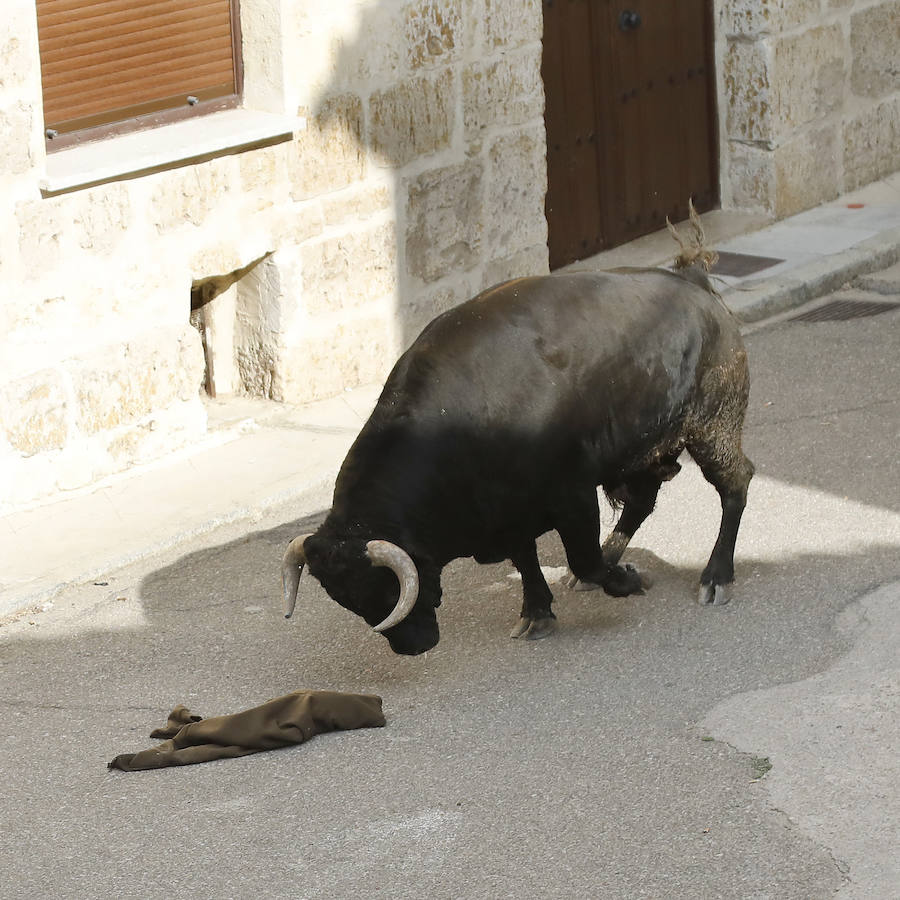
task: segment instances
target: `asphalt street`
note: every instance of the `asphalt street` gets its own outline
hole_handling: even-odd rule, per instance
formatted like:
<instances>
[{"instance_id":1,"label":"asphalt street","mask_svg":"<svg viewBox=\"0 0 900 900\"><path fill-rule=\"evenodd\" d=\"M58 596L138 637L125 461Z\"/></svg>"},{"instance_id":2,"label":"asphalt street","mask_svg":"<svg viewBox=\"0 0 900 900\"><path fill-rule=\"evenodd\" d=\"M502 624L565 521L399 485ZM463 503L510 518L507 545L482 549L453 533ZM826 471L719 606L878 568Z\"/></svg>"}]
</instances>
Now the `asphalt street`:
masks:
<instances>
[{"instance_id":1,"label":"asphalt street","mask_svg":"<svg viewBox=\"0 0 900 900\"><path fill-rule=\"evenodd\" d=\"M559 631L544 642L509 641L521 600L512 567L459 560L445 570L440 645L421 658L400 657L305 577L294 619L281 618L278 566L286 542L321 518L327 494L299 521L296 507L277 509L255 527L227 526L214 546L185 546L65 591L44 614L21 617L0 630L2 732L0 762L0 897L415 898L692 898L890 900L897 897L900 824L897 685L900 618L900 310L843 322L765 322L747 335L753 383L744 444L757 469L738 545L733 601L723 608L702 608L694 602L697 580L719 528L719 498L691 463L670 483L625 558L656 579L646 596L618 599L564 588L565 559L555 534L541 539L541 557L556 597ZM113 755L152 746L149 734L178 702L205 716L234 712L302 687L376 693L384 698L386 728L322 735L299 747L197 766L129 774L106 770Z\"/></svg>"}]
</instances>

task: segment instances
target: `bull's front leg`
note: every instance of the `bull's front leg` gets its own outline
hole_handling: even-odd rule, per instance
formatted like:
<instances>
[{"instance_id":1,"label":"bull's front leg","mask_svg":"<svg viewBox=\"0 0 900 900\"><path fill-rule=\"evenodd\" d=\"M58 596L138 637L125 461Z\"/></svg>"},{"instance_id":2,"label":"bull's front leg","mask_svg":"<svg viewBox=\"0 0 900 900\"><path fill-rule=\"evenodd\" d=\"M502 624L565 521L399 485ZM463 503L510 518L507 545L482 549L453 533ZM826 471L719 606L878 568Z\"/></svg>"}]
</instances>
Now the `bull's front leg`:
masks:
<instances>
[{"instance_id":1,"label":"bull's front leg","mask_svg":"<svg viewBox=\"0 0 900 900\"><path fill-rule=\"evenodd\" d=\"M529 640L537 640L548 636L556 630L556 618L551 608L553 598L552 593L541 571L535 543L531 542L528 546L512 557L511 561L521 575L523 592L523 604L519 620L510 634L511 639L523 637Z\"/></svg>"}]
</instances>

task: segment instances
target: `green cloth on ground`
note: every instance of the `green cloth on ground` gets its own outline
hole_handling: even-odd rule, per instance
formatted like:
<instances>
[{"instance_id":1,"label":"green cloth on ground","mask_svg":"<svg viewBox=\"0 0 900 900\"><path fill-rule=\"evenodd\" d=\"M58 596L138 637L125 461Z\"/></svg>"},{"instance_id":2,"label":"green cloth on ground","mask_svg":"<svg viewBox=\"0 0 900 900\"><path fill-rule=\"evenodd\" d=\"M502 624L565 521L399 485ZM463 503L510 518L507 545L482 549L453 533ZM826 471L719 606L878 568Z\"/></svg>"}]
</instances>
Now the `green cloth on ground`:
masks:
<instances>
[{"instance_id":1,"label":"green cloth on ground","mask_svg":"<svg viewBox=\"0 0 900 900\"><path fill-rule=\"evenodd\" d=\"M202 719L180 704L174 708L165 727L152 732L150 737L169 738L155 747L137 753L118 755L108 764L108 768L133 771L192 764L219 759L239 757L254 753L302 743L315 735L329 731L384 726L382 700L379 696L328 691L299 690L268 701L260 706L234 714Z\"/></svg>"}]
</instances>

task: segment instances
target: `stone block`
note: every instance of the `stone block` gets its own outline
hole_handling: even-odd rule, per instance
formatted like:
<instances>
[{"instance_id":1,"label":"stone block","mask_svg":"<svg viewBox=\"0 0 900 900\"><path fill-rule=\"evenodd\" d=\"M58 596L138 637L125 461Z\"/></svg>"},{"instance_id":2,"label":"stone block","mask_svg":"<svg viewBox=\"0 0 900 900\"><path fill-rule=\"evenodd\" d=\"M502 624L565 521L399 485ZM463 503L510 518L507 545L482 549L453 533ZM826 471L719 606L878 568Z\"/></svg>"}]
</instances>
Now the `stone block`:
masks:
<instances>
[{"instance_id":1,"label":"stone block","mask_svg":"<svg viewBox=\"0 0 900 900\"><path fill-rule=\"evenodd\" d=\"M270 257L254 269L238 283L235 323L235 359L242 391L251 395L276 400L284 399L280 361L285 351L283 328L285 297L281 266L277 264L274 257Z\"/></svg>"},{"instance_id":2,"label":"stone block","mask_svg":"<svg viewBox=\"0 0 900 900\"><path fill-rule=\"evenodd\" d=\"M156 409L167 406L177 399L189 399L198 393L204 369L199 335L186 324L181 334L173 334L168 330L147 333L140 342L108 347L102 353L76 362L70 368L75 399L74 408L75 424L81 434L91 435L133 423Z\"/></svg>"},{"instance_id":3,"label":"stone block","mask_svg":"<svg viewBox=\"0 0 900 900\"><path fill-rule=\"evenodd\" d=\"M485 266L481 288L485 289L514 278L538 275L546 275L549 271L549 256L546 241L533 246L519 250L505 257L491 260Z\"/></svg>"},{"instance_id":4,"label":"stone block","mask_svg":"<svg viewBox=\"0 0 900 900\"><path fill-rule=\"evenodd\" d=\"M485 200L485 221L487 225L487 246L489 255L506 256L516 250L547 241L547 227L544 206L547 179L544 129L540 127L502 136L493 142L489 152L490 168Z\"/></svg>"},{"instance_id":5,"label":"stone block","mask_svg":"<svg viewBox=\"0 0 900 900\"><path fill-rule=\"evenodd\" d=\"M113 184L96 188L78 195L78 207L74 210L73 221L80 246L84 249L103 254L111 253L124 236L132 221L132 213L129 190L124 184Z\"/></svg>"},{"instance_id":6,"label":"stone block","mask_svg":"<svg viewBox=\"0 0 900 900\"><path fill-rule=\"evenodd\" d=\"M199 227L205 223L213 210L239 183L236 160L232 157L224 157L197 165L163 173L155 177L155 184L152 190L148 210L148 220L156 229L159 234L167 234L187 224Z\"/></svg>"},{"instance_id":7,"label":"stone block","mask_svg":"<svg viewBox=\"0 0 900 900\"><path fill-rule=\"evenodd\" d=\"M773 141L774 93L772 87L773 53L769 40L751 41L730 41L723 56L723 78L727 111L726 126L728 139L766 143Z\"/></svg>"},{"instance_id":8,"label":"stone block","mask_svg":"<svg viewBox=\"0 0 900 900\"><path fill-rule=\"evenodd\" d=\"M238 165L243 202L258 210L267 208L284 199L280 187L288 182L288 155L294 151L291 143L282 143L275 146L246 151L240 154Z\"/></svg>"},{"instance_id":9,"label":"stone block","mask_svg":"<svg viewBox=\"0 0 900 900\"><path fill-rule=\"evenodd\" d=\"M298 245L322 233L324 226L321 203L317 201L311 201L280 206L271 213L268 219L268 231L271 247L279 249Z\"/></svg>"},{"instance_id":10,"label":"stone block","mask_svg":"<svg viewBox=\"0 0 900 900\"><path fill-rule=\"evenodd\" d=\"M200 335L186 322L175 338L175 375L171 380L174 396L182 402L193 403L197 400L204 375L205 362Z\"/></svg>"},{"instance_id":11,"label":"stone block","mask_svg":"<svg viewBox=\"0 0 900 900\"><path fill-rule=\"evenodd\" d=\"M363 178L366 169L362 101L358 95L344 93L325 98L315 110L301 109L298 114L307 117L307 128L299 134L293 145L293 152L289 160L289 176L293 186L292 197L296 200L308 198L326 192L342 188Z\"/></svg>"},{"instance_id":12,"label":"stone block","mask_svg":"<svg viewBox=\"0 0 900 900\"><path fill-rule=\"evenodd\" d=\"M210 242L191 255L188 265L192 281L199 281L220 276L225 276L240 269L262 253L254 254L245 252L250 249L245 246L240 246L232 239Z\"/></svg>"},{"instance_id":13,"label":"stone block","mask_svg":"<svg viewBox=\"0 0 900 900\"><path fill-rule=\"evenodd\" d=\"M393 198L391 189L387 184L379 183L370 184L364 183L321 197L321 207L325 225L340 225L353 220L367 219L376 214L392 211Z\"/></svg>"},{"instance_id":14,"label":"stone block","mask_svg":"<svg viewBox=\"0 0 900 900\"><path fill-rule=\"evenodd\" d=\"M343 235L308 244L301 248L301 257L304 303L309 315L316 316L357 307L395 292L397 280L397 245L394 223L390 222L369 229L357 228Z\"/></svg>"},{"instance_id":15,"label":"stone block","mask_svg":"<svg viewBox=\"0 0 900 900\"><path fill-rule=\"evenodd\" d=\"M0 174L19 175L26 173L33 166L33 158L31 150L32 138L32 114L30 109L20 102L0 110L0 135L4 138L0 142ZM0 60L0 68L2 68L2 60Z\"/></svg>"},{"instance_id":16,"label":"stone block","mask_svg":"<svg viewBox=\"0 0 900 900\"><path fill-rule=\"evenodd\" d=\"M771 214L775 210L775 163L773 153L765 148L732 141L729 145L729 157L726 180L727 190L730 195L727 204L738 209L751 210L761 210Z\"/></svg>"},{"instance_id":17,"label":"stone block","mask_svg":"<svg viewBox=\"0 0 900 900\"><path fill-rule=\"evenodd\" d=\"M385 163L392 166L402 166L416 158L430 154L448 147L453 133L455 108L453 71L447 68L434 75L419 76L373 94L370 99L371 145L373 152Z\"/></svg>"},{"instance_id":18,"label":"stone block","mask_svg":"<svg viewBox=\"0 0 900 900\"><path fill-rule=\"evenodd\" d=\"M538 45L503 55L499 59L471 64L463 72L463 112L465 136L469 140L477 140L486 129L497 126L523 125L538 120L543 116L544 101L543 86L540 73L542 48Z\"/></svg>"},{"instance_id":19,"label":"stone block","mask_svg":"<svg viewBox=\"0 0 900 900\"><path fill-rule=\"evenodd\" d=\"M388 2L377 0L359 4L357 9L351 9L347 3L336 4L332 1L329 6L343 5L345 9L338 12L338 20L330 24L330 41L323 37L323 20L327 21L329 12L317 11L306 3L297 3L304 8L304 33L298 46L298 55L305 59L303 68L307 70L306 57L318 62L315 80L325 75L331 92L349 90L360 92L375 86L393 83L405 73L408 50L402 37L406 32L404 4L399 0Z\"/></svg>"},{"instance_id":20,"label":"stone block","mask_svg":"<svg viewBox=\"0 0 900 900\"><path fill-rule=\"evenodd\" d=\"M896 97L871 107L845 121L843 133L844 145L844 190L853 190L872 181L885 177L900 169L900 97Z\"/></svg>"},{"instance_id":21,"label":"stone block","mask_svg":"<svg viewBox=\"0 0 900 900\"><path fill-rule=\"evenodd\" d=\"M785 30L814 20L820 14L820 0L723 0L721 7L721 18L725 35L756 36L779 34Z\"/></svg>"},{"instance_id":22,"label":"stone block","mask_svg":"<svg viewBox=\"0 0 900 900\"><path fill-rule=\"evenodd\" d=\"M777 129L780 134L792 134L798 127L822 118L839 109L843 103L845 80L845 41L843 32L839 24L814 28L793 36L778 40L775 46L775 90L777 101Z\"/></svg>"},{"instance_id":23,"label":"stone block","mask_svg":"<svg viewBox=\"0 0 900 900\"><path fill-rule=\"evenodd\" d=\"M345 320L324 331L316 330L294 348L285 362L284 401L292 403L302 403L334 396L348 388L383 380L396 358L393 334L389 316L383 314Z\"/></svg>"},{"instance_id":24,"label":"stone block","mask_svg":"<svg viewBox=\"0 0 900 900\"><path fill-rule=\"evenodd\" d=\"M775 153L775 184L776 200L774 212L778 218L783 218L828 201L838 196L841 186L842 158L839 127L835 123L822 128L806 131L793 140L779 147Z\"/></svg>"},{"instance_id":25,"label":"stone block","mask_svg":"<svg viewBox=\"0 0 900 900\"><path fill-rule=\"evenodd\" d=\"M46 369L5 384L0 389L0 418L6 439L11 447L21 455L27 457L43 452L62 449L67 440L67 424L69 405L65 383L61 374L56 370Z\"/></svg>"},{"instance_id":26,"label":"stone block","mask_svg":"<svg viewBox=\"0 0 900 900\"><path fill-rule=\"evenodd\" d=\"M137 365L146 362L135 357L146 355L126 348L125 359L114 360L120 348L111 348L107 356L79 365L73 373L75 396L75 424L82 434L91 435L132 422L148 413L156 406L161 404L161 393L166 390L155 371L137 370Z\"/></svg>"},{"instance_id":27,"label":"stone block","mask_svg":"<svg viewBox=\"0 0 900 900\"><path fill-rule=\"evenodd\" d=\"M518 0L470 0L470 17L481 25L484 52L488 55L501 48L510 49L541 41L543 34L543 19L539 2L523 3Z\"/></svg>"},{"instance_id":28,"label":"stone block","mask_svg":"<svg viewBox=\"0 0 900 900\"><path fill-rule=\"evenodd\" d=\"M447 284L410 291L398 309L397 316L402 332L401 349L406 349L419 335L424 327L435 317L465 301L477 292L468 278L461 278Z\"/></svg>"},{"instance_id":29,"label":"stone block","mask_svg":"<svg viewBox=\"0 0 900 900\"><path fill-rule=\"evenodd\" d=\"M0 90L20 91L29 79L32 69L37 63L36 59L32 59L30 44L22 40L18 35L0 32Z\"/></svg>"},{"instance_id":30,"label":"stone block","mask_svg":"<svg viewBox=\"0 0 900 900\"><path fill-rule=\"evenodd\" d=\"M251 396L280 401L284 400L284 390L279 366L282 350L276 342L255 339L244 341L236 350L236 363L243 392Z\"/></svg>"},{"instance_id":31,"label":"stone block","mask_svg":"<svg viewBox=\"0 0 900 900\"><path fill-rule=\"evenodd\" d=\"M29 371L33 364L33 346L46 345L48 337L53 336L54 342L59 334L70 334L77 323L78 307L61 294L45 294L38 289L24 292L13 302L0 304L0 333L10 338L3 344L4 368L9 377L15 372Z\"/></svg>"},{"instance_id":32,"label":"stone block","mask_svg":"<svg viewBox=\"0 0 900 900\"><path fill-rule=\"evenodd\" d=\"M882 98L893 92L900 91L900 21L900 0L891 0L860 11L851 16L850 42L852 55L851 88L854 93L860 97Z\"/></svg>"},{"instance_id":33,"label":"stone block","mask_svg":"<svg viewBox=\"0 0 900 900\"><path fill-rule=\"evenodd\" d=\"M425 172L409 185L407 207L406 260L408 273L426 282L433 282L450 273L463 272L479 263L484 229L484 181L483 164L475 159L463 164Z\"/></svg>"},{"instance_id":34,"label":"stone block","mask_svg":"<svg viewBox=\"0 0 900 900\"><path fill-rule=\"evenodd\" d=\"M53 200L24 201L15 208L19 235L19 255L27 279L38 279L47 272L58 268L62 258L61 248L66 227L63 213L68 207L68 203L62 198Z\"/></svg>"},{"instance_id":35,"label":"stone block","mask_svg":"<svg viewBox=\"0 0 900 900\"><path fill-rule=\"evenodd\" d=\"M405 8L405 42L408 64L413 70L456 62L460 57L465 46L463 0L418 0Z\"/></svg>"}]
</instances>

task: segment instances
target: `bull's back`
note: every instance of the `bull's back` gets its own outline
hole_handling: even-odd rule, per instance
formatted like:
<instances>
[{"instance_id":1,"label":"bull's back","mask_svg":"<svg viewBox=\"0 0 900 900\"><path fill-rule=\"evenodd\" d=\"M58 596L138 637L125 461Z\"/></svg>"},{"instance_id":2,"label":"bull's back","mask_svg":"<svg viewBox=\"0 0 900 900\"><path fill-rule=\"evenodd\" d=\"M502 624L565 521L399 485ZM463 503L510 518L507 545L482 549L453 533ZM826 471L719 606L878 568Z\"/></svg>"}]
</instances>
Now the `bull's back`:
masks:
<instances>
[{"instance_id":1,"label":"bull's back","mask_svg":"<svg viewBox=\"0 0 900 900\"><path fill-rule=\"evenodd\" d=\"M612 419L654 417L680 404L691 391L697 366L729 329L739 341L736 327L711 293L679 276L660 270L637 269L606 273L577 273L518 279L491 289L433 320L398 363L384 391L394 398L394 409L418 418L436 416L497 427L505 425L541 431L555 423L601 427Z\"/></svg>"}]
</instances>

